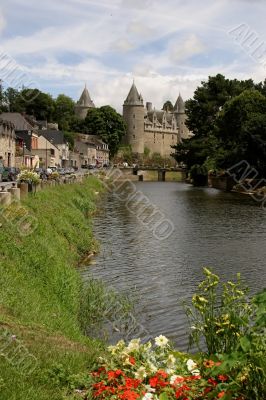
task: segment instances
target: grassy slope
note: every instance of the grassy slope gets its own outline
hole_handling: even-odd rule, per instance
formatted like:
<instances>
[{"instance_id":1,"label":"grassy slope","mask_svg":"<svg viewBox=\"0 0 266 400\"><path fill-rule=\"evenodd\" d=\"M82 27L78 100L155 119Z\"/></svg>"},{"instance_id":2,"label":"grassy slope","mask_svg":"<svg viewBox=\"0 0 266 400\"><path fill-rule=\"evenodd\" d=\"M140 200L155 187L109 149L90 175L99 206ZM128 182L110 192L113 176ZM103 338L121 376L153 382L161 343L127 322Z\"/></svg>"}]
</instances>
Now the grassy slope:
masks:
<instances>
[{"instance_id":1,"label":"grassy slope","mask_svg":"<svg viewBox=\"0 0 266 400\"><path fill-rule=\"evenodd\" d=\"M92 365L100 350L99 344L81 335L77 319L81 282L75 267L82 256L95 247L92 233L90 216L95 208L96 192L101 189L101 183L92 177L83 184L66 185L39 192L34 196L29 196L23 203L23 207L36 218L37 228L30 236L21 235L21 210L16 211L13 207L3 215L0 216L0 343L0 400L28 400L63 399L63 390L55 379L47 379L52 368L62 369L62 381L65 374L75 374L84 371ZM22 373L18 364L19 355L11 362L1 355L3 344L3 329L16 336L18 341L22 342L29 352L37 358L37 368L28 376Z\"/></svg>"}]
</instances>

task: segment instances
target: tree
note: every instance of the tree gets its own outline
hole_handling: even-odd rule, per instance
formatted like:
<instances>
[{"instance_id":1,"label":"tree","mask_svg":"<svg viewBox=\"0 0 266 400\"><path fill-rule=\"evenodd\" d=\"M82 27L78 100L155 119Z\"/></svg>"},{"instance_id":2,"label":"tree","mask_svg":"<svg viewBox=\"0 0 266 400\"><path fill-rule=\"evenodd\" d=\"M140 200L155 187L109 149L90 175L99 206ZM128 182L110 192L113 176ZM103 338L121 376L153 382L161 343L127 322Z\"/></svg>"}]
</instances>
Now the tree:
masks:
<instances>
[{"instance_id":1,"label":"tree","mask_svg":"<svg viewBox=\"0 0 266 400\"><path fill-rule=\"evenodd\" d=\"M174 107L171 101L169 100L165 102L162 109L165 111L173 111Z\"/></svg>"},{"instance_id":2,"label":"tree","mask_svg":"<svg viewBox=\"0 0 266 400\"><path fill-rule=\"evenodd\" d=\"M58 124L60 129L64 130L68 130L70 127L71 119L73 118L74 114L74 106L75 104L73 100L69 97L63 94L59 94L55 101L54 102L54 109L53 118Z\"/></svg>"},{"instance_id":3,"label":"tree","mask_svg":"<svg viewBox=\"0 0 266 400\"><path fill-rule=\"evenodd\" d=\"M67 141L69 145L69 149L72 150L74 149L74 144L75 138L77 135L77 133L69 131L64 131L64 137L66 141Z\"/></svg>"},{"instance_id":4,"label":"tree","mask_svg":"<svg viewBox=\"0 0 266 400\"><path fill-rule=\"evenodd\" d=\"M84 121L81 121L79 124L80 132L95 135L99 135L104 142L108 144L111 157L117 152L120 143L125 133L125 124L121 115L116 112L112 107L108 106L104 106L100 108L92 108L88 110L88 114Z\"/></svg>"},{"instance_id":5,"label":"tree","mask_svg":"<svg viewBox=\"0 0 266 400\"><path fill-rule=\"evenodd\" d=\"M217 122L222 110L226 103L247 89L254 89L255 86L252 80L240 81L226 79L223 75L219 74L209 78L207 82L202 82L202 85L196 89L193 98L186 102L186 113L188 117L186 123L191 132L195 135L189 140L184 140L174 148L176 152L175 155L176 162L184 162L190 170L195 165L209 168L210 164L213 169L217 167L216 163L222 165L220 161L225 157L226 149L224 149L222 140L217 133Z\"/></svg>"},{"instance_id":6,"label":"tree","mask_svg":"<svg viewBox=\"0 0 266 400\"><path fill-rule=\"evenodd\" d=\"M226 79L223 75L219 74L209 78L207 82L202 82L202 86L198 87L195 92L193 98L186 102L186 113L188 117L186 123L188 127L193 134L199 136L207 136L214 131L217 117L221 109L227 101L238 95L247 89L251 89L255 87L254 82L251 80L242 81Z\"/></svg>"},{"instance_id":7,"label":"tree","mask_svg":"<svg viewBox=\"0 0 266 400\"><path fill-rule=\"evenodd\" d=\"M54 110L54 100L50 94L44 93L37 89L23 89L20 93L20 98L21 96L23 107L24 105L25 110L28 115L32 115L38 120L46 120L51 123Z\"/></svg>"},{"instance_id":8,"label":"tree","mask_svg":"<svg viewBox=\"0 0 266 400\"><path fill-rule=\"evenodd\" d=\"M4 103L5 103L9 112L22 112L26 111L25 109L25 105L19 91L13 88L10 87L6 89L3 94L4 99Z\"/></svg>"},{"instance_id":9,"label":"tree","mask_svg":"<svg viewBox=\"0 0 266 400\"><path fill-rule=\"evenodd\" d=\"M112 107L107 105L100 108L100 111L105 124L105 131L102 135L101 133L101 137L109 146L111 157L116 153L118 149L122 139L125 134L126 130L126 126L124 121L121 115L115 111Z\"/></svg>"},{"instance_id":10,"label":"tree","mask_svg":"<svg viewBox=\"0 0 266 400\"><path fill-rule=\"evenodd\" d=\"M218 118L217 122L216 135L220 145L223 149L223 153L217 156L217 166L226 169L241 161L246 161L260 173L260 175L266 176L266 97L257 90L247 90L226 103Z\"/></svg>"}]
</instances>

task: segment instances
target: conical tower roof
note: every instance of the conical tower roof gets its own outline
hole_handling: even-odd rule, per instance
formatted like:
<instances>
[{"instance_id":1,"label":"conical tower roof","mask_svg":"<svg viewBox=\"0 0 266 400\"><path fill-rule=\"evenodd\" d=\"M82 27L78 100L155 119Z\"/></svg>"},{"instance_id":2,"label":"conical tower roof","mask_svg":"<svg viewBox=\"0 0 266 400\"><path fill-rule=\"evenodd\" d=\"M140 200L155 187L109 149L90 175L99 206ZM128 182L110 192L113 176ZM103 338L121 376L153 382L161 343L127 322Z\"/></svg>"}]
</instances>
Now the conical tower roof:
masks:
<instances>
[{"instance_id":1,"label":"conical tower roof","mask_svg":"<svg viewBox=\"0 0 266 400\"><path fill-rule=\"evenodd\" d=\"M133 83L130 90L128 95L124 103L124 105L143 105L143 99L141 95L138 91L136 87L134 81Z\"/></svg>"},{"instance_id":2,"label":"conical tower roof","mask_svg":"<svg viewBox=\"0 0 266 400\"><path fill-rule=\"evenodd\" d=\"M86 86L85 84L85 87L78 102L77 101L77 105L85 107L92 107L94 108L95 106L92 100L91 99L90 95Z\"/></svg>"},{"instance_id":3,"label":"conical tower roof","mask_svg":"<svg viewBox=\"0 0 266 400\"><path fill-rule=\"evenodd\" d=\"M181 113L185 113L185 104L180 93L179 94L179 95L174 106L174 111L177 112Z\"/></svg>"}]
</instances>

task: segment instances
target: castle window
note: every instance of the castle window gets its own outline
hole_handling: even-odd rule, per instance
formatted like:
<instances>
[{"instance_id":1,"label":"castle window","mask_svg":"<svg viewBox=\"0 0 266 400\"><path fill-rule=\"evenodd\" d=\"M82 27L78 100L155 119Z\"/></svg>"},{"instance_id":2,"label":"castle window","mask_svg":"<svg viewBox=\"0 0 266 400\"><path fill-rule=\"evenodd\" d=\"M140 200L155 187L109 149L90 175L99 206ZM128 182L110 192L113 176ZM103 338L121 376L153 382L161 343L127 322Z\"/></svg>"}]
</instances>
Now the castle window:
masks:
<instances>
[{"instance_id":1,"label":"castle window","mask_svg":"<svg viewBox=\"0 0 266 400\"><path fill-rule=\"evenodd\" d=\"M135 118L135 114L133 114L133 118Z\"/></svg>"},{"instance_id":2,"label":"castle window","mask_svg":"<svg viewBox=\"0 0 266 400\"><path fill-rule=\"evenodd\" d=\"M133 129L135 129L135 125L133 125Z\"/></svg>"},{"instance_id":3,"label":"castle window","mask_svg":"<svg viewBox=\"0 0 266 400\"><path fill-rule=\"evenodd\" d=\"M134 140L135 139L135 135L133 135Z\"/></svg>"}]
</instances>

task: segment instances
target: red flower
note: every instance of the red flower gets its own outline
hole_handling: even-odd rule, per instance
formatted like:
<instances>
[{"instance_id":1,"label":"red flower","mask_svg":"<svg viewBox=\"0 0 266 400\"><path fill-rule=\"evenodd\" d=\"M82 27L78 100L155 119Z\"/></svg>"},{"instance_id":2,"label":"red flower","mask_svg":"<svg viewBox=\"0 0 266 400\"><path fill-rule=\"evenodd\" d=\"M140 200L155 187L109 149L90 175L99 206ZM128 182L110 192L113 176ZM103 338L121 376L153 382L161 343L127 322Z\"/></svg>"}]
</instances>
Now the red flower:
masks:
<instances>
[{"instance_id":1,"label":"red flower","mask_svg":"<svg viewBox=\"0 0 266 400\"><path fill-rule=\"evenodd\" d=\"M140 398L140 395L137 393L130 390L125 390L123 394L119 395L119 398L122 400L136 400Z\"/></svg>"},{"instance_id":2,"label":"red flower","mask_svg":"<svg viewBox=\"0 0 266 400\"><path fill-rule=\"evenodd\" d=\"M109 371L107 372L108 380L112 380L116 378L116 375L114 371Z\"/></svg>"},{"instance_id":3,"label":"red flower","mask_svg":"<svg viewBox=\"0 0 266 400\"><path fill-rule=\"evenodd\" d=\"M218 375L218 379L223 382L224 382L228 380L228 376L224 375Z\"/></svg>"},{"instance_id":4,"label":"red flower","mask_svg":"<svg viewBox=\"0 0 266 400\"><path fill-rule=\"evenodd\" d=\"M225 391L223 391L218 394L218 398L222 398L225 394Z\"/></svg>"},{"instance_id":5,"label":"red flower","mask_svg":"<svg viewBox=\"0 0 266 400\"><path fill-rule=\"evenodd\" d=\"M127 389L132 388L136 388L140 385L141 381L139 380L127 377L125 377L125 385Z\"/></svg>"},{"instance_id":6,"label":"red flower","mask_svg":"<svg viewBox=\"0 0 266 400\"><path fill-rule=\"evenodd\" d=\"M216 380L213 378L209 378L208 380L208 384L209 383L214 386L216 386L218 384Z\"/></svg>"},{"instance_id":7,"label":"red flower","mask_svg":"<svg viewBox=\"0 0 266 400\"><path fill-rule=\"evenodd\" d=\"M149 379L149 383L152 388L155 388L158 384L158 378L159 377L155 376Z\"/></svg>"},{"instance_id":8,"label":"red flower","mask_svg":"<svg viewBox=\"0 0 266 400\"><path fill-rule=\"evenodd\" d=\"M165 371L161 370L160 369L157 373L157 376L159 376L165 379L169 376L168 375Z\"/></svg>"},{"instance_id":9,"label":"red flower","mask_svg":"<svg viewBox=\"0 0 266 400\"><path fill-rule=\"evenodd\" d=\"M129 362L133 365L135 365L136 361L134 357L130 356L129 358Z\"/></svg>"},{"instance_id":10,"label":"red flower","mask_svg":"<svg viewBox=\"0 0 266 400\"><path fill-rule=\"evenodd\" d=\"M207 368L212 368L215 364L215 362L211 360L205 360L203 363L203 365Z\"/></svg>"}]
</instances>

